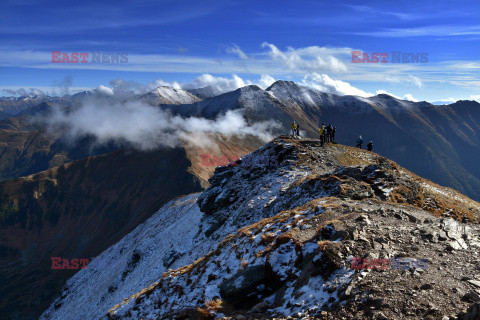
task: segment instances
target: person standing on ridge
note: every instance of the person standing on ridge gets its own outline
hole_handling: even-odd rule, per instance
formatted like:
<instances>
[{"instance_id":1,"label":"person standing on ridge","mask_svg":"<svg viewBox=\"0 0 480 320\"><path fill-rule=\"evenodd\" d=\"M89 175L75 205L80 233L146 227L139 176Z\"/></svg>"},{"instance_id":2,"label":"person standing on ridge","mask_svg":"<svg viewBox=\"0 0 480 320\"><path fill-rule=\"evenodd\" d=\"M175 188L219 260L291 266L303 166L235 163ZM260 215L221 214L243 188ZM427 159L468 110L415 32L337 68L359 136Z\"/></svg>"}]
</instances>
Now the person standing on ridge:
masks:
<instances>
[{"instance_id":1,"label":"person standing on ridge","mask_svg":"<svg viewBox=\"0 0 480 320\"><path fill-rule=\"evenodd\" d=\"M332 142L332 129L333 129L331 124L330 123L327 127L327 135L326 133L327 142Z\"/></svg>"},{"instance_id":2,"label":"person standing on ridge","mask_svg":"<svg viewBox=\"0 0 480 320\"><path fill-rule=\"evenodd\" d=\"M325 142L325 135L326 131L325 126L323 123L322 125L319 129L320 138L321 146L323 146Z\"/></svg>"},{"instance_id":3,"label":"person standing on ridge","mask_svg":"<svg viewBox=\"0 0 480 320\"><path fill-rule=\"evenodd\" d=\"M362 149L363 139L361 135L360 135L358 139L357 138L356 147Z\"/></svg>"},{"instance_id":4,"label":"person standing on ridge","mask_svg":"<svg viewBox=\"0 0 480 320\"><path fill-rule=\"evenodd\" d=\"M293 139L296 135L297 125L295 121L294 120L292 124L291 125L292 133L292 137Z\"/></svg>"},{"instance_id":5,"label":"person standing on ridge","mask_svg":"<svg viewBox=\"0 0 480 320\"><path fill-rule=\"evenodd\" d=\"M300 137L299 130L300 125L298 124L297 123L296 133L298 137Z\"/></svg>"},{"instance_id":6,"label":"person standing on ridge","mask_svg":"<svg viewBox=\"0 0 480 320\"><path fill-rule=\"evenodd\" d=\"M336 127L334 126L332 129L332 142L335 143L336 143L335 136L336 131Z\"/></svg>"},{"instance_id":7,"label":"person standing on ridge","mask_svg":"<svg viewBox=\"0 0 480 320\"><path fill-rule=\"evenodd\" d=\"M373 146L373 142L371 140L367 145L367 149L368 151L372 151Z\"/></svg>"}]
</instances>

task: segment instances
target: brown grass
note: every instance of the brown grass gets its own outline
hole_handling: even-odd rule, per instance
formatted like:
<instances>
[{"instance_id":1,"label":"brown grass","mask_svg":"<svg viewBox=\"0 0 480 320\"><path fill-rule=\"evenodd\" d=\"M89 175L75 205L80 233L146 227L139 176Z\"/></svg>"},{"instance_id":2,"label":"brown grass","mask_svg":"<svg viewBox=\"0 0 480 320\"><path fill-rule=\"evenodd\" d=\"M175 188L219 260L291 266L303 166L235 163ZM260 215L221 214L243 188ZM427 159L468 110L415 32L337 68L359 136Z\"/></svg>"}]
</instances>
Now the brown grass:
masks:
<instances>
[{"instance_id":1,"label":"brown grass","mask_svg":"<svg viewBox=\"0 0 480 320\"><path fill-rule=\"evenodd\" d=\"M332 245L332 242L328 240L323 240L318 242L317 242L319 249L319 250L323 252L328 246Z\"/></svg>"},{"instance_id":2,"label":"brown grass","mask_svg":"<svg viewBox=\"0 0 480 320\"><path fill-rule=\"evenodd\" d=\"M220 312L223 308L223 304L222 300L218 299L214 299L216 300L209 300L205 301L205 307L199 308L197 308L198 315L198 319L203 320L211 320L215 318L215 316L211 314L211 311Z\"/></svg>"}]
</instances>

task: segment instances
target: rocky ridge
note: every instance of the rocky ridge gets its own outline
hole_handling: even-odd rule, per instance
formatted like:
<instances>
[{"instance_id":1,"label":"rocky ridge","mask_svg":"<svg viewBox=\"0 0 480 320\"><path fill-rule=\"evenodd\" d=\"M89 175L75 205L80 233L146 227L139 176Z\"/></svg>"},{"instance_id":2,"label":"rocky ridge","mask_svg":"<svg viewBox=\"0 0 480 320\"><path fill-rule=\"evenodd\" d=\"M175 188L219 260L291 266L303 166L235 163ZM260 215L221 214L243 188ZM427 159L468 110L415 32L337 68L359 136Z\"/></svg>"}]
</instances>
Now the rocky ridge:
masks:
<instances>
[{"instance_id":1,"label":"rocky ridge","mask_svg":"<svg viewBox=\"0 0 480 320\"><path fill-rule=\"evenodd\" d=\"M317 140L309 139L296 140L280 137L248 156L228 166L217 168L208 189L199 196L197 202L204 215L201 229L206 237L219 242L210 252L190 264L165 272L159 280L109 310L106 317L110 319L268 319L289 317L308 319L473 319L478 312L480 271L478 256L480 245L480 205L451 189L442 187L419 177L389 160L373 153L339 145L320 147ZM282 184L271 181L288 174L289 178Z\"/></svg>"}]
</instances>

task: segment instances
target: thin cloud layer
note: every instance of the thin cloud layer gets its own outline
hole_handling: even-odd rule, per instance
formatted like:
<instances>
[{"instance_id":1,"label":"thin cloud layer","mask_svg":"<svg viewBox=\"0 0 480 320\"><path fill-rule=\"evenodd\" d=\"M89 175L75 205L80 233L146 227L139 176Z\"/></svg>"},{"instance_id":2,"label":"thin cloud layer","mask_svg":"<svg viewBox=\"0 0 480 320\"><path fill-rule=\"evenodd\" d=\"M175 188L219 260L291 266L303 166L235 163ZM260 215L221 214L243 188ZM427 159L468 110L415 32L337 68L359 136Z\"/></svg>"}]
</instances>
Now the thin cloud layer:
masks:
<instances>
[{"instance_id":1,"label":"thin cloud layer","mask_svg":"<svg viewBox=\"0 0 480 320\"><path fill-rule=\"evenodd\" d=\"M183 89L191 89L202 88L208 86L212 87L218 91L216 92L226 92L238 89L239 88L252 83L248 81L246 82L241 78L233 73L232 78L218 77L214 76L210 74L203 74L203 75L196 77L193 81L179 85Z\"/></svg>"},{"instance_id":2,"label":"thin cloud layer","mask_svg":"<svg viewBox=\"0 0 480 320\"><path fill-rule=\"evenodd\" d=\"M339 95L355 95L363 97L368 97L374 95L354 87L350 84L346 82L339 80L335 80L331 78L326 74L322 74L312 73L304 77L301 83L302 85L324 92L331 93Z\"/></svg>"},{"instance_id":3,"label":"thin cloud layer","mask_svg":"<svg viewBox=\"0 0 480 320\"><path fill-rule=\"evenodd\" d=\"M60 108L55 108L50 115L41 119L48 126L49 130L54 132L63 131L68 141L74 141L85 136L94 136L98 145L113 141L121 145L131 146L141 150L147 150L176 147L186 143L198 145L215 144L209 138L212 134L233 135L253 135L265 141L273 138L272 130L279 128L280 124L273 122L265 122L248 125L239 111L230 111L214 120L193 117L185 118L173 115L158 108L136 101L120 101L107 97L89 97L83 101L80 106L68 112Z\"/></svg>"},{"instance_id":4,"label":"thin cloud layer","mask_svg":"<svg viewBox=\"0 0 480 320\"><path fill-rule=\"evenodd\" d=\"M272 60L278 62L291 70L307 72L346 72L347 68L346 65L334 56L327 53L326 48L314 47L309 47L300 49L296 49L289 47L286 51L282 51L273 44L264 42L261 47L269 49L268 54Z\"/></svg>"}]
</instances>

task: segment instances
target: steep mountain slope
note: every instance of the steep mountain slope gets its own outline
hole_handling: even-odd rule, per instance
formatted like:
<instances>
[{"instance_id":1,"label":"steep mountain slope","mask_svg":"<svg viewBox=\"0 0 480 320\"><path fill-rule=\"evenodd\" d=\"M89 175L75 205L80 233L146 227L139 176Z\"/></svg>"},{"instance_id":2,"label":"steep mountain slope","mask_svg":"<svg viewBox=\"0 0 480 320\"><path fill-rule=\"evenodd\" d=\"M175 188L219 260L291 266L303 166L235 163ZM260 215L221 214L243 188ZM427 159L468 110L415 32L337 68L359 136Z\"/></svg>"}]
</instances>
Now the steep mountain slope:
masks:
<instances>
[{"instance_id":1,"label":"steep mountain slope","mask_svg":"<svg viewBox=\"0 0 480 320\"><path fill-rule=\"evenodd\" d=\"M480 228L474 223L463 224L471 230L465 240L454 231L460 225L447 217L480 222L480 205L455 191L423 179L376 154L340 145L319 146L318 140L305 139L298 141L281 137L229 166L218 167L210 180L211 186L201 194L193 194L169 203L133 232L93 260L87 269L81 271L68 281L60 296L40 319L86 318L137 319L190 319L204 315L206 319L216 318L208 312L230 316L241 314L259 318L264 317L317 314L328 308L334 314L343 312L341 306L347 304L354 314L360 310L355 304L357 300L340 298L350 296L353 288L348 286L368 276L345 267L353 256L377 251L381 258L401 257L408 253L413 257L435 259L443 252L442 246L448 245L462 257L444 272L450 272L462 262L463 275L475 274L475 255L480 247ZM459 289L458 293L447 292L445 299L459 298L460 291L469 287L458 274L451 280ZM469 302L457 301L454 306L446 304L437 313L451 314L467 307ZM441 218L443 228L450 231L440 240L421 236L423 232L438 232ZM425 281L432 281L438 274L435 269L422 272ZM412 247L407 230L415 234L415 243L419 250L406 250ZM400 236L379 240L381 230ZM263 303L255 306L256 315L248 314L254 303ZM398 296L407 297L407 292L397 292ZM431 243L438 247L437 252L429 247ZM394 276L399 270L387 270ZM363 246L370 242L374 247ZM399 307L389 302L391 308ZM365 291L372 289L366 284ZM399 299L398 305L405 303Z\"/></svg>"},{"instance_id":2,"label":"steep mountain slope","mask_svg":"<svg viewBox=\"0 0 480 320\"><path fill-rule=\"evenodd\" d=\"M0 121L0 181L11 179L33 174L57 166L92 155L99 155L108 153L119 148L113 142L103 145L96 145L93 138L88 136L73 142L67 141L63 139L60 133L53 134L49 133L40 125L31 121L30 116L18 116Z\"/></svg>"},{"instance_id":3,"label":"steep mountain slope","mask_svg":"<svg viewBox=\"0 0 480 320\"><path fill-rule=\"evenodd\" d=\"M29 176L0 183L0 297L1 319L10 319L15 313L30 319L38 318L39 313L45 309L67 279L79 270L51 270L51 257L77 258L88 259L98 254L113 244L153 214L164 203L180 195L201 190L201 185L208 187L208 180L216 165L204 165L204 154L220 157L225 154L237 156L251 152L260 142L251 137L238 138L212 137L216 144L202 148L183 148L150 152L142 152L131 150L121 150L101 156L94 156L75 161Z\"/></svg>"},{"instance_id":4,"label":"steep mountain slope","mask_svg":"<svg viewBox=\"0 0 480 320\"><path fill-rule=\"evenodd\" d=\"M143 95L139 98L141 102L142 101L151 105L156 105L167 104L172 105L185 104L189 104L203 100L187 91L170 87L165 86L161 86L151 91Z\"/></svg>"}]
</instances>

